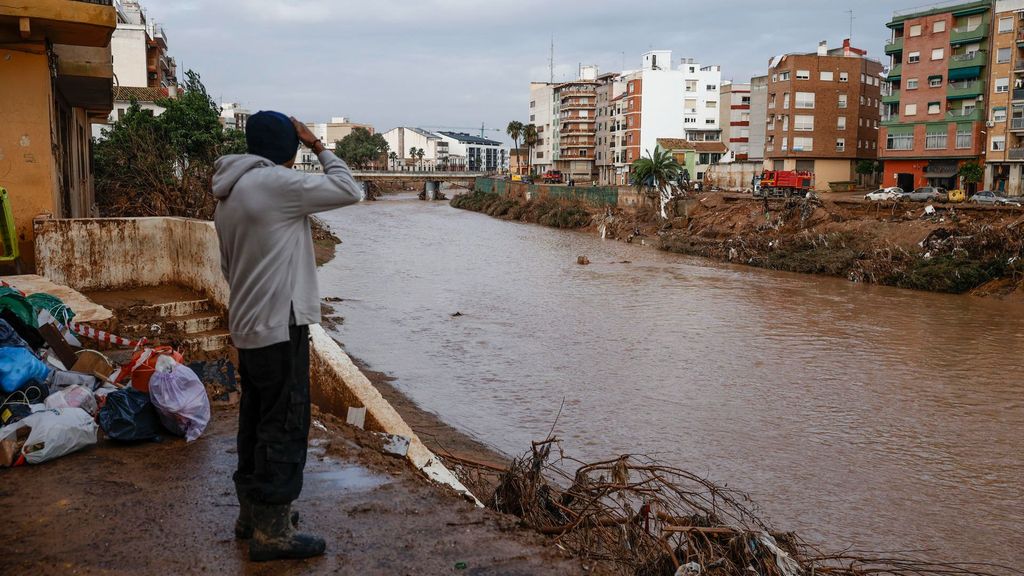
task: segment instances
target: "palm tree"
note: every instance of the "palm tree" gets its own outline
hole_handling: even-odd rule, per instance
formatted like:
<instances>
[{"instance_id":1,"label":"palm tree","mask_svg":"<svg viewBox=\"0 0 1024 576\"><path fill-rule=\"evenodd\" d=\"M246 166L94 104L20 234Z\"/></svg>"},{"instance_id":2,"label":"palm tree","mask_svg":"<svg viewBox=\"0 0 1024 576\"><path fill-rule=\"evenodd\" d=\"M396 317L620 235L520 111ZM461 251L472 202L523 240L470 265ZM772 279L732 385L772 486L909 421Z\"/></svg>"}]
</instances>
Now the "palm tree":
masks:
<instances>
[{"instance_id":1,"label":"palm tree","mask_svg":"<svg viewBox=\"0 0 1024 576\"><path fill-rule=\"evenodd\" d=\"M660 198L660 214L662 218L667 218L666 207L673 194L673 182L677 180L683 168L670 153L657 145L652 155L649 150L647 157L634 161L631 167L633 182L637 189L644 192L652 199Z\"/></svg>"},{"instance_id":2,"label":"palm tree","mask_svg":"<svg viewBox=\"0 0 1024 576\"><path fill-rule=\"evenodd\" d=\"M524 126L522 122L515 120L509 122L506 131L507 133L513 140L518 162L517 163L517 168L521 169L521 161L519 158L520 153L519 146L519 141L523 134Z\"/></svg>"},{"instance_id":3,"label":"palm tree","mask_svg":"<svg viewBox=\"0 0 1024 576\"><path fill-rule=\"evenodd\" d=\"M409 156L411 160L415 161L415 160L417 149L416 147L410 147L409 152ZM415 169L415 165L414 163L414 167Z\"/></svg>"},{"instance_id":4,"label":"palm tree","mask_svg":"<svg viewBox=\"0 0 1024 576\"><path fill-rule=\"evenodd\" d=\"M392 169L396 168L398 156L396 152L392 151L389 154L389 158L391 161L392 165Z\"/></svg>"},{"instance_id":5,"label":"palm tree","mask_svg":"<svg viewBox=\"0 0 1024 576\"><path fill-rule=\"evenodd\" d=\"M539 143L539 136L535 125L529 124L524 127L522 136L523 138L523 144L527 147L528 153L528 173L532 175L532 154L533 148Z\"/></svg>"},{"instance_id":6,"label":"palm tree","mask_svg":"<svg viewBox=\"0 0 1024 576\"><path fill-rule=\"evenodd\" d=\"M422 171L423 167L423 158L425 155L424 149L420 148L415 152L415 155L418 159L420 164L420 168Z\"/></svg>"}]
</instances>

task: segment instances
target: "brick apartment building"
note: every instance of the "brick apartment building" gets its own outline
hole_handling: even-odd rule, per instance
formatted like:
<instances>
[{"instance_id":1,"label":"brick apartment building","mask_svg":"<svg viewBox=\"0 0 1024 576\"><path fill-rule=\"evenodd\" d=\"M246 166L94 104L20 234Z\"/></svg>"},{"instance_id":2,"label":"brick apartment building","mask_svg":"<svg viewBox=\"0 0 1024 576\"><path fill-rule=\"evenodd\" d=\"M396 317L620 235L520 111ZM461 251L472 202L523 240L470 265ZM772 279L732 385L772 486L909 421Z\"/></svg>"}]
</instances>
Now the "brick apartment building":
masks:
<instances>
[{"instance_id":1,"label":"brick apartment building","mask_svg":"<svg viewBox=\"0 0 1024 576\"><path fill-rule=\"evenodd\" d=\"M720 119L719 125L722 131L722 140L734 154L736 161L746 161L751 154L749 149L751 120L751 85L728 82L723 82L720 89L721 98L719 107Z\"/></svg>"},{"instance_id":2,"label":"brick apartment building","mask_svg":"<svg viewBox=\"0 0 1024 576\"><path fill-rule=\"evenodd\" d=\"M990 84L989 42L993 1L985 0L896 12L887 26L891 31L891 38L884 50L891 58L883 102L882 126L879 134L880 157L884 160L883 184L908 189L928 185L956 188L960 186L959 169L966 161L984 162L986 127L985 98L990 89L1002 95L1009 91L1009 73Z\"/></svg>"},{"instance_id":3,"label":"brick apartment building","mask_svg":"<svg viewBox=\"0 0 1024 576\"><path fill-rule=\"evenodd\" d=\"M814 53L785 55L770 60L769 71L765 155L765 169L805 170L815 172L816 190L827 190L829 182L856 180L855 167L858 160L878 158L877 150L882 64L867 57L866 51L852 47L847 38L841 48L829 50L823 41Z\"/></svg>"},{"instance_id":4,"label":"brick apartment building","mask_svg":"<svg viewBox=\"0 0 1024 576\"><path fill-rule=\"evenodd\" d=\"M995 4L991 41L992 49L989 55L990 76L994 79L988 91L987 140L986 165L983 185L985 189L997 190L1009 196L1024 196L1024 0L998 0Z\"/></svg>"},{"instance_id":5,"label":"brick apartment building","mask_svg":"<svg viewBox=\"0 0 1024 576\"><path fill-rule=\"evenodd\" d=\"M553 136L557 142L553 152L555 168L563 172L566 177L581 182L587 182L593 180L595 154L597 93L596 68L582 71L578 80L556 85L554 89L554 115L557 120Z\"/></svg>"}]
</instances>

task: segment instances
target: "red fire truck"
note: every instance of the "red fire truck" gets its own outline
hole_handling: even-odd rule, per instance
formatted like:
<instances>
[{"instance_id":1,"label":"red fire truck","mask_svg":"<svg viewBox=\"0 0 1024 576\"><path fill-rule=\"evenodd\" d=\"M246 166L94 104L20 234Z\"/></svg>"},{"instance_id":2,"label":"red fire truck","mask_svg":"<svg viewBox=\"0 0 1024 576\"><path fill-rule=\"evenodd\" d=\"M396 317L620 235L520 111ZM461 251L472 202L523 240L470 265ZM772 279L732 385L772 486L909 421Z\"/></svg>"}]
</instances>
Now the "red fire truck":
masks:
<instances>
[{"instance_id":1,"label":"red fire truck","mask_svg":"<svg viewBox=\"0 0 1024 576\"><path fill-rule=\"evenodd\" d=\"M780 197L803 196L814 189L814 173L805 171L768 170L761 175L758 185L754 187L754 197Z\"/></svg>"}]
</instances>

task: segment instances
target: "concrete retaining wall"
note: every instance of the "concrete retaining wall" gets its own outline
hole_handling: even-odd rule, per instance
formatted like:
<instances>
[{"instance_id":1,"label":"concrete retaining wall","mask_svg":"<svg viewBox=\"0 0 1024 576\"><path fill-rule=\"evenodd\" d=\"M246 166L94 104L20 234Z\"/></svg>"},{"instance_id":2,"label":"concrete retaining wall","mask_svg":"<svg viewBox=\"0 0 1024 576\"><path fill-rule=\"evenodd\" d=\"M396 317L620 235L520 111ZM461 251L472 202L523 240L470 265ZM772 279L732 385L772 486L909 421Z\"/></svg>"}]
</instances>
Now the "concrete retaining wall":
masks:
<instances>
[{"instance_id":1,"label":"concrete retaining wall","mask_svg":"<svg viewBox=\"0 0 1024 576\"><path fill-rule=\"evenodd\" d=\"M494 178L476 178L473 191L497 194L511 198L527 200L552 198L578 200L597 206L614 206L621 209L634 211L646 206L649 200L632 187L600 186L578 186L570 187L558 185L530 184Z\"/></svg>"},{"instance_id":2,"label":"concrete retaining wall","mask_svg":"<svg viewBox=\"0 0 1024 576\"><path fill-rule=\"evenodd\" d=\"M223 309L228 309L229 289L220 269L219 242L212 222L177 218L112 218L108 219L42 219L35 222L37 273L56 283L67 285L77 290L111 290L174 283L201 292ZM367 430L410 437L407 459L431 479L444 484L469 497L470 493L421 441L411 428L359 370L333 339L319 325L311 327L311 395L319 406L343 418L350 407L365 407L367 411L365 426Z\"/></svg>"}]
</instances>

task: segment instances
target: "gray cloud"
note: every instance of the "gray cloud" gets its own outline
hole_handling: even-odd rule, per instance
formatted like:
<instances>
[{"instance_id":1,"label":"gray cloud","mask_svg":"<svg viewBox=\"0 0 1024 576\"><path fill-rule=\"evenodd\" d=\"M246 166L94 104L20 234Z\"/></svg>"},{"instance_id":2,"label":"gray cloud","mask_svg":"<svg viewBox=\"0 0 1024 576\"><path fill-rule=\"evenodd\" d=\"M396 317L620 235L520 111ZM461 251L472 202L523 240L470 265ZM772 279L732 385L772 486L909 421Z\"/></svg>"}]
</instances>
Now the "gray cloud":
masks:
<instances>
[{"instance_id":1,"label":"gray cloud","mask_svg":"<svg viewBox=\"0 0 1024 576\"><path fill-rule=\"evenodd\" d=\"M820 39L836 45L849 35L848 8L855 8L854 43L883 61L882 47L888 34L884 25L894 10L916 6L920 1L873 0L845 3L832 0L794 0L783 4L751 0L723 0L713 5L692 0L655 0L651 3L531 0L481 2L477 0L366 1L306 0L143 0L151 20L163 23L168 31L172 53L183 67L198 70L213 96L259 109L278 109L315 122L342 115L386 129L399 125L503 127L511 118L526 119L529 81L547 79L550 37L555 36L556 79L570 79L579 64L597 64L603 72L635 67L642 52L652 48L672 49L675 58L692 57L704 64L722 64L724 80L743 81L763 73L772 54L813 50Z\"/></svg>"}]
</instances>

